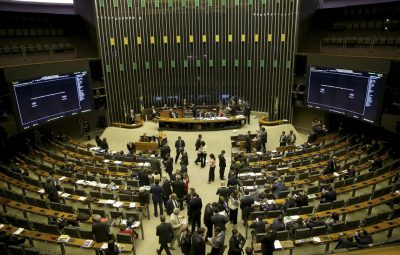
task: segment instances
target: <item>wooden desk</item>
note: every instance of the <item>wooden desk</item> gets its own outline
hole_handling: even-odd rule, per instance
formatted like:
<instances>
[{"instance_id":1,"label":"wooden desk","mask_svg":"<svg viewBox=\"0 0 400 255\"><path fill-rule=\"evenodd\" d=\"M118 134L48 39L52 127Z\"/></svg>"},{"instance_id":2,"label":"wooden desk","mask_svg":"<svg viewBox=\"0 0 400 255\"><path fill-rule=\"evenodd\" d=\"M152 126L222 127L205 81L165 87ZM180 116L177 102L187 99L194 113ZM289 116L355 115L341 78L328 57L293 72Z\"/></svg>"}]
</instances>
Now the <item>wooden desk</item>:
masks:
<instances>
[{"instance_id":1,"label":"wooden desk","mask_svg":"<svg viewBox=\"0 0 400 255\"><path fill-rule=\"evenodd\" d=\"M137 150L144 150L157 151L158 149L158 143L156 142L135 142L136 151Z\"/></svg>"},{"instance_id":2,"label":"wooden desk","mask_svg":"<svg viewBox=\"0 0 400 255\"><path fill-rule=\"evenodd\" d=\"M292 255L295 247L294 246L293 241L289 240L285 241L280 241L280 242L282 246L282 250L288 250L290 251L289 254ZM260 253L261 251L261 243L254 243L253 245L254 253ZM278 251L280 249L275 249L275 251Z\"/></svg>"},{"instance_id":3,"label":"wooden desk","mask_svg":"<svg viewBox=\"0 0 400 255\"><path fill-rule=\"evenodd\" d=\"M134 124L130 124L118 122L114 122L113 121L112 126L117 127L129 129L133 129L138 128L143 126L144 122L145 121L141 120L139 121Z\"/></svg>"},{"instance_id":4,"label":"wooden desk","mask_svg":"<svg viewBox=\"0 0 400 255\"><path fill-rule=\"evenodd\" d=\"M239 128L242 126L242 122L247 118L243 117L237 117L227 117L227 119L204 119L182 118L164 118L162 117L158 119L159 127L163 129L170 129L191 130L200 130L209 129L214 130L232 128Z\"/></svg>"},{"instance_id":5,"label":"wooden desk","mask_svg":"<svg viewBox=\"0 0 400 255\"><path fill-rule=\"evenodd\" d=\"M259 118L258 122L259 122L260 125L270 126L274 126L278 125L287 124L288 122L289 121L285 119L281 120L277 120L273 121L269 120L269 118L263 117L264 118Z\"/></svg>"},{"instance_id":6,"label":"wooden desk","mask_svg":"<svg viewBox=\"0 0 400 255\"><path fill-rule=\"evenodd\" d=\"M6 182L9 190L11 190L11 185L20 188L26 197L26 190L33 192L38 193L42 199L45 193L43 188L31 185L21 181L12 178L0 172L0 180ZM70 194L66 197L62 197L62 194L58 197L69 200L74 202L78 202L87 203L90 207L92 203L99 205L111 205L107 204L105 199L94 198L92 202L87 201L87 197L83 197L76 195ZM122 206L114 209L119 210L119 208L134 209L138 209L142 210L143 209L147 210L148 216L150 218L149 208L149 204L140 204L139 202L135 202L135 206L131 207L131 201L119 201L122 202Z\"/></svg>"},{"instance_id":7,"label":"wooden desk","mask_svg":"<svg viewBox=\"0 0 400 255\"><path fill-rule=\"evenodd\" d=\"M95 241L93 246L88 248L82 248L83 245L86 240L77 238L70 238L69 242L63 243L58 243L57 240L59 237L59 235L56 235L39 232L37 231L23 230L21 234L17 235L20 237L23 237L30 240L34 240L48 243L59 244L62 254L66 254L63 245L86 249L100 250L103 244L104 243L97 243ZM119 248L122 253L127 253L132 252L132 254L135 254L135 249L133 245L129 244L118 244ZM5 233L11 235L20 228L10 225L4 225L0 230L0 231Z\"/></svg>"},{"instance_id":8,"label":"wooden desk","mask_svg":"<svg viewBox=\"0 0 400 255\"><path fill-rule=\"evenodd\" d=\"M308 219L313 215L317 217L318 218L325 218L330 216L334 212L338 213L340 215L351 213L362 210L367 209L368 209L368 215L370 215L372 207L387 203L395 199L400 197L399 193L393 192L383 196L364 202L355 205L351 205L346 207L333 209L325 211L319 212L315 212L314 214L310 215L299 215L303 220L307 220ZM246 235L247 237L248 228L253 222L252 220L248 220L246 226ZM274 218L267 218L269 219L264 219L263 221L269 224L273 223Z\"/></svg>"}]
</instances>

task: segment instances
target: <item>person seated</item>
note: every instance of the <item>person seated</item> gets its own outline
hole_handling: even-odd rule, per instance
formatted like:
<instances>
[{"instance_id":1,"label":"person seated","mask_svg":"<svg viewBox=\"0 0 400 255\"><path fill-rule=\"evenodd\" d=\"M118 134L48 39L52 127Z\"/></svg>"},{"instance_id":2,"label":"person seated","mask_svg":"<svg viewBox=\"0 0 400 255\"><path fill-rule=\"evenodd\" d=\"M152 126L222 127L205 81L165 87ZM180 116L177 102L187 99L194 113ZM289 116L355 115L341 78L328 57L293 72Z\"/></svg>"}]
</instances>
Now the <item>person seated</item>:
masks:
<instances>
[{"instance_id":1,"label":"person seated","mask_svg":"<svg viewBox=\"0 0 400 255\"><path fill-rule=\"evenodd\" d=\"M299 192L299 194L295 195L295 201L297 206L299 207L304 206L308 206L308 198L305 192L306 191L303 191Z\"/></svg>"},{"instance_id":2,"label":"person seated","mask_svg":"<svg viewBox=\"0 0 400 255\"><path fill-rule=\"evenodd\" d=\"M335 212L333 212L330 217L325 220L325 224L327 225L328 229L329 233L330 232L331 226L335 223L339 222L340 218L339 214Z\"/></svg>"},{"instance_id":3,"label":"person seated","mask_svg":"<svg viewBox=\"0 0 400 255\"><path fill-rule=\"evenodd\" d=\"M383 167L383 163L381 158L377 157L379 156L375 154L373 160L369 160L369 161L371 165L369 171L369 172L373 172Z\"/></svg>"},{"instance_id":4,"label":"person seated","mask_svg":"<svg viewBox=\"0 0 400 255\"><path fill-rule=\"evenodd\" d=\"M323 189L321 193L321 201L322 203L331 202L335 201L337 197L336 192L333 188L332 186L329 186L327 190Z\"/></svg>"},{"instance_id":5,"label":"person seated","mask_svg":"<svg viewBox=\"0 0 400 255\"><path fill-rule=\"evenodd\" d=\"M127 226L125 224L121 224L119 230L119 232L117 233L122 234L127 234L132 235L135 239L139 237L137 236L139 236L137 232L136 232L132 229L127 229Z\"/></svg>"},{"instance_id":6,"label":"person seated","mask_svg":"<svg viewBox=\"0 0 400 255\"><path fill-rule=\"evenodd\" d=\"M254 239L256 238L257 234L264 233L265 233L265 224L264 220L258 218L252 222L250 226L249 226L252 230L251 232Z\"/></svg>"},{"instance_id":7,"label":"person seated","mask_svg":"<svg viewBox=\"0 0 400 255\"><path fill-rule=\"evenodd\" d=\"M293 225L290 230L290 232L293 238L295 236L296 230L301 229L306 229L307 227L304 222L303 218L299 217L301 218L298 218L296 222Z\"/></svg>"},{"instance_id":8,"label":"person seated","mask_svg":"<svg viewBox=\"0 0 400 255\"><path fill-rule=\"evenodd\" d=\"M283 210L285 211L289 208L293 208L297 206L292 194L288 194L286 200L285 198L285 202L283 206Z\"/></svg>"},{"instance_id":9,"label":"person seated","mask_svg":"<svg viewBox=\"0 0 400 255\"><path fill-rule=\"evenodd\" d=\"M312 215L308 220L306 224L310 229L314 227L323 226L324 226L327 224L323 221L318 220L316 216L314 215Z\"/></svg>"},{"instance_id":10,"label":"person seated","mask_svg":"<svg viewBox=\"0 0 400 255\"><path fill-rule=\"evenodd\" d=\"M356 243L353 240L353 238L345 234L341 233L339 239L338 238L338 243L335 248L336 249L347 249L351 248L356 247Z\"/></svg>"},{"instance_id":11,"label":"person seated","mask_svg":"<svg viewBox=\"0 0 400 255\"><path fill-rule=\"evenodd\" d=\"M355 169L355 165L352 164L347 170L343 177L345 178L343 179L350 179L355 177L355 173L356 173Z\"/></svg>"},{"instance_id":12,"label":"person seated","mask_svg":"<svg viewBox=\"0 0 400 255\"><path fill-rule=\"evenodd\" d=\"M359 248L368 248L372 243L373 245L373 240L372 236L365 230L363 229L361 230L356 232L354 238L356 242L356 246Z\"/></svg>"},{"instance_id":13,"label":"person seated","mask_svg":"<svg viewBox=\"0 0 400 255\"><path fill-rule=\"evenodd\" d=\"M169 114L169 118L179 118L179 116L177 112L171 108Z\"/></svg>"},{"instance_id":14,"label":"person seated","mask_svg":"<svg viewBox=\"0 0 400 255\"><path fill-rule=\"evenodd\" d=\"M150 112L151 119L154 119L159 118L159 114L155 108L155 106L153 105Z\"/></svg>"},{"instance_id":15,"label":"person seated","mask_svg":"<svg viewBox=\"0 0 400 255\"><path fill-rule=\"evenodd\" d=\"M274 219L273 223L272 224L272 229L276 231L281 231L285 230L286 227L284 221L283 222L284 217L283 214L281 214L277 217L279 218Z\"/></svg>"},{"instance_id":16,"label":"person seated","mask_svg":"<svg viewBox=\"0 0 400 255\"><path fill-rule=\"evenodd\" d=\"M272 186L272 190L273 194L277 197L278 193L281 191L287 190L287 189L284 183L281 179L282 178L278 178Z\"/></svg>"}]
</instances>

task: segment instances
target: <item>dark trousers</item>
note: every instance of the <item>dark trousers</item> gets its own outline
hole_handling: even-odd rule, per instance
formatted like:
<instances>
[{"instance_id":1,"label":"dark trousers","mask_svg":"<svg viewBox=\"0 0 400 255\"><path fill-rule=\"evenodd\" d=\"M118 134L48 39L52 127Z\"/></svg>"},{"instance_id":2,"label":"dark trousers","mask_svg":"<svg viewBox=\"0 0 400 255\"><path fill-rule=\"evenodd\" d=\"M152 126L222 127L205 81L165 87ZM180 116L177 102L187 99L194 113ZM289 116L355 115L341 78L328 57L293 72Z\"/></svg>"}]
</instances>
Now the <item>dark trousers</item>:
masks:
<instances>
[{"instance_id":1,"label":"dark trousers","mask_svg":"<svg viewBox=\"0 0 400 255\"><path fill-rule=\"evenodd\" d=\"M245 150L246 148L246 153L251 153L251 143L249 147L249 145L246 145Z\"/></svg>"},{"instance_id":2,"label":"dark trousers","mask_svg":"<svg viewBox=\"0 0 400 255\"><path fill-rule=\"evenodd\" d=\"M161 201L153 201L154 209L154 215L157 216L158 216L157 204L160 208L160 215L163 215L163 202Z\"/></svg>"},{"instance_id":3,"label":"dark trousers","mask_svg":"<svg viewBox=\"0 0 400 255\"><path fill-rule=\"evenodd\" d=\"M266 152L266 142L262 141L261 143L263 148L263 152Z\"/></svg>"},{"instance_id":4,"label":"dark trousers","mask_svg":"<svg viewBox=\"0 0 400 255\"><path fill-rule=\"evenodd\" d=\"M196 166L198 162L201 162L201 153L197 153L197 157L195 161Z\"/></svg>"},{"instance_id":5,"label":"dark trousers","mask_svg":"<svg viewBox=\"0 0 400 255\"><path fill-rule=\"evenodd\" d=\"M207 238L211 238L213 233L213 225L211 221L209 221L205 223L207 229L206 234Z\"/></svg>"},{"instance_id":6,"label":"dark trousers","mask_svg":"<svg viewBox=\"0 0 400 255\"><path fill-rule=\"evenodd\" d=\"M220 178L221 180L225 178L224 176L225 168L226 167L220 167L219 172Z\"/></svg>"},{"instance_id":7,"label":"dark trousers","mask_svg":"<svg viewBox=\"0 0 400 255\"><path fill-rule=\"evenodd\" d=\"M239 209L234 210L230 209L229 217L229 221L230 220L232 224L236 225L237 224L238 210Z\"/></svg>"},{"instance_id":8,"label":"dark trousers","mask_svg":"<svg viewBox=\"0 0 400 255\"><path fill-rule=\"evenodd\" d=\"M215 176L215 165L214 167L210 167L209 172L208 182L214 182Z\"/></svg>"},{"instance_id":9,"label":"dark trousers","mask_svg":"<svg viewBox=\"0 0 400 255\"><path fill-rule=\"evenodd\" d=\"M200 153L200 157L201 167L204 168L206 164L206 159L207 153Z\"/></svg>"},{"instance_id":10,"label":"dark trousers","mask_svg":"<svg viewBox=\"0 0 400 255\"><path fill-rule=\"evenodd\" d=\"M161 254L164 249L165 251L167 254L167 255L171 255L170 248L169 250L168 244L161 244L159 250L158 254Z\"/></svg>"},{"instance_id":11,"label":"dark trousers","mask_svg":"<svg viewBox=\"0 0 400 255\"><path fill-rule=\"evenodd\" d=\"M197 225L198 228L201 227L200 214L199 216L193 217L191 219L191 229L193 234Z\"/></svg>"},{"instance_id":12,"label":"dark trousers","mask_svg":"<svg viewBox=\"0 0 400 255\"><path fill-rule=\"evenodd\" d=\"M181 153L181 150L179 149L176 150L175 164L176 164L178 160Z\"/></svg>"},{"instance_id":13,"label":"dark trousers","mask_svg":"<svg viewBox=\"0 0 400 255\"><path fill-rule=\"evenodd\" d=\"M217 248L212 247L211 252L210 251L209 255L219 255L220 254L220 250L221 249Z\"/></svg>"}]
</instances>

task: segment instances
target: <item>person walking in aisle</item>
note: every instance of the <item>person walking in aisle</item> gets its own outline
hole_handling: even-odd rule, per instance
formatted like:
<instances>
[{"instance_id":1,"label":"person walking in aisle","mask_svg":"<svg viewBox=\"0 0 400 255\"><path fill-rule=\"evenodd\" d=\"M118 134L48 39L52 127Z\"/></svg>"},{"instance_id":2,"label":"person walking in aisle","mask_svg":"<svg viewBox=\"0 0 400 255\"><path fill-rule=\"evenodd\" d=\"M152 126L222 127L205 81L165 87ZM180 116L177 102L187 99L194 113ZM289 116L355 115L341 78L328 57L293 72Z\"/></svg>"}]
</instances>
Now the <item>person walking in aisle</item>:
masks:
<instances>
[{"instance_id":1,"label":"person walking in aisle","mask_svg":"<svg viewBox=\"0 0 400 255\"><path fill-rule=\"evenodd\" d=\"M225 180L224 174L225 172L226 164L226 160L224 156L225 154L225 150L222 150L220 154L218 155L219 163L219 170L220 180Z\"/></svg>"},{"instance_id":2,"label":"person walking in aisle","mask_svg":"<svg viewBox=\"0 0 400 255\"><path fill-rule=\"evenodd\" d=\"M160 214L163 215L163 198L164 192L162 187L160 186L159 185L159 181L157 178L155 181L155 184L151 186L150 191L150 192L152 195L152 199L154 207L154 216L157 217L158 217L158 213L157 206L161 207L160 208Z\"/></svg>"},{"instance_id":3,"label":"person walking in aisle","mask_svg":"<svg viewBox=\"0 0 400 255\"><path fill-rule=\"evenodd\" d=\"M188 215L189 221L192 227L192 233L194 233L196 227L196 225L199 229L201 225L201 220L200 222L201 217L202 201L198 194L197 195L196 191L193 191L191 200L190 200L188 208Z\"/></svg>"},{"instance_id":4,"label":"person walking in aisle","mask_svg":"<svg viewBox=\"0 0 400 255\"><path fill-rule=\"evenodd\" d=\"M164 249L167 254L167 255L171 255L170 249L169 249L168 245L172 240L174 236L174 233L173 228L171 224L165 222L166 219L164 215L161 215L160 218L161 222L162 223L157 226L156 231L156 235L159 236L159 241L160 247L161 248L157 249L157 254L160 255Z\"/></svg>"},{"instance_id":5,"label":"person walking in aisle","mask_svg":"<svg viewBox=\"0 0 400 255\"><path fill-rule=\"evenodd\" d=\"M175 160L175 164L177 164L180 154L183 153L185 146L185 141L181 139L181 136L178 136L178 140L175 142L176 154Z\"/></svg>"},{"instance_id":6,"label":"person walking in aisle","mask_svg":"<svg viewBox=\"0 0 400 255\"><path fill-rule=\"evenodd\" d=\"M233 226L235 228L237 224L238 211L239 205L240 207L239 193L237 189L231 193L231 194L228 200L229 215L229 219Z\"/></svg>"},{"instance_id":7,"label":"person walking in aisle","mask_svg":"<svg viewBox=\"0 0 400 255\"><path fill-rule=\"evenodd\" d=\"M210 156L210 158L208 162L210 169L209 167L209 171L208 184L210 184L212 182L214 182L215 176L215 172L216 164L215 157L213 153L211 153Z\"/></svg>"},{"instance_id":8,"label":"person walking in aisle","mask_svg":"<svg viewBox=\"0 0 400 255\"><path fill-rule=\"evenodd\" d=\"M237 229L232 229L232 237L230 238L229 245L228 255L242 255L242 250L246 242L246 240L241 233L239 233Z\"/></svg>"}]
</instances>

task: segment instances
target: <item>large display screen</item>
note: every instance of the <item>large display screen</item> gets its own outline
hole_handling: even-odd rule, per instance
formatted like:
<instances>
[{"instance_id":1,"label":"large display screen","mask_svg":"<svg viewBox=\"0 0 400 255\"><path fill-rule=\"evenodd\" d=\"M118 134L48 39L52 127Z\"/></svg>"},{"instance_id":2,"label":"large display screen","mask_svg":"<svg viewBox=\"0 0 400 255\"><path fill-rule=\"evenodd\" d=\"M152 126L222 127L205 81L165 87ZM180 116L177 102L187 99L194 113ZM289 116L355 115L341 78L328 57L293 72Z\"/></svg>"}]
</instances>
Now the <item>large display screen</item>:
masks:
<instances>
[{"instance_id":1,"label":"large display screen","mask_svg":"<svg viewBox=\"0 0 400 255\"><path fill-rule=\"evenodd\" d=\"M383 75L378 73L335 68L315 67L310 67L309 76L308 92L307 103L309 107L320 109L348 116L349 117L362 120L371 123L378 124L379 120L379 111L383 88Z\"/></svg>"},{"instance_id":2,"label":"large display screen","mask_svg":"<svg viewBox=\"0 0 400 255\"><path fill-rule=\"evenodd\" d=\"M72 73L52 75L45 76L25 81L12 82L12 90L15 98L16 110L19 116L19 126L23 129L28 129L43 123L68 116L74 115L79 113L91 111L92 107L92 98L88 79L88 75L86 71Z\"/></svg>"}]
</instances>

